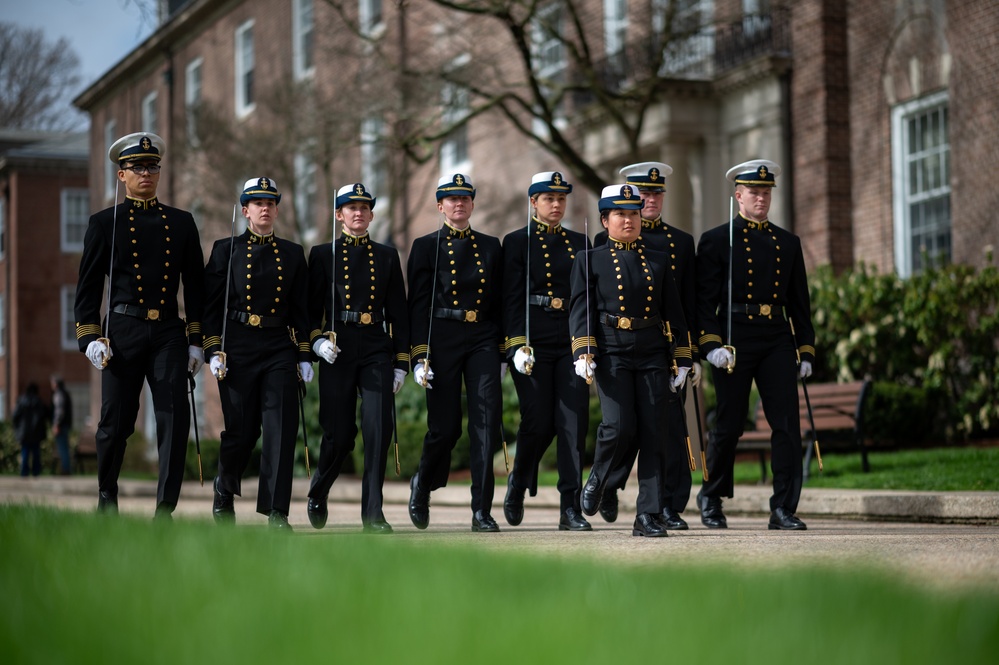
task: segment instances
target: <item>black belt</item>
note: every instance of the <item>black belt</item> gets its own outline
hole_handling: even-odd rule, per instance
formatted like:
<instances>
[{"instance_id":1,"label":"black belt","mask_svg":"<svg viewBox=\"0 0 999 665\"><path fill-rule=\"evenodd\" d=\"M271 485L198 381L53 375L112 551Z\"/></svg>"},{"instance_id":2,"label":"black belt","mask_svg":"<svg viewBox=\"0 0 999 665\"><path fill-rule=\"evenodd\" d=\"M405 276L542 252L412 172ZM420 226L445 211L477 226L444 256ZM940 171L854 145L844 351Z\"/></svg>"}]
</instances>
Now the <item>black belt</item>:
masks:
<instances>
[{"instance_id":1,"label":"black belt","mask_svg":"<svg viewBox=\"0 0 999 665\"><path fill-rule=\"evenodd\" d=\"M557 311L565 311L568 305L567 300L562 298L543 295L530 295L528 298L528 303L532 305L540 306Z\"/></svg>"},{"instance_id":2,"label":"black belt","mask_svg":"<svg viewBox=\"0 0 999 665\"><path fill-rule=\"evenodd\" d=\"M335 317L338 321L363 325L370 325L384 321L383 313L345 311L341 311Z\"/></svg>"},{"instance_id":3,"label":"black belt","mask_svg":"<svg viewBox=\"0 0 999 665\"><path fill-rule=\"evenodd\" d=\"M150 321L162 321L171 320L177 318L176 312L152 308L143 308L131 305L123 304L116 304L113 309L114 313L124 314L128 316Z\"/></svg>"},{"instance_id":4,"label":"black belt","mask_svg":"<svg viewBox=\"0 0 999 665\"><path fill-rule=\"evenodd\" d=\"M661 324L662 319L659 315L655 315L649 318L644 318L616 316L605 313L600 313L600 322L611 327L624 330L639 330L656 326Z\"/></svg>"},{"instance_id":5,"label":"black belt","mask_svg":"<svg viewBox=\"0 0 999 665\"><path fill-rule=\"evenodd\" d=\"M433 311L434 318L454 320L473 323L483 321L479 317L478 310L467 310L455 309L435 308Z\"/></svg>"},{"instance_id":6,"label":"black belt","mask_svg":"<svg viewBox=\"0 0 999 665\"><path fill-rule=\"evenodd\" d=\"M228 316L229 319L243 324L249 327L268 328L278 328L287 326L286 320L282 317L272 316L262 316L245 312L231 311Z\"/></svg>"},{"instance_id":7,"label":"black belt","mask_svg":"<svg viewBox=\"0 0 999 665\"><path fill-rule=\"evenodd\" d=\"M778 305L766 304L733 303L730 310L734 313L740 313L750 315L769 316L773 314L779 313L782 318L784 317L783 306Z\"/></svg>"}]
</instances>

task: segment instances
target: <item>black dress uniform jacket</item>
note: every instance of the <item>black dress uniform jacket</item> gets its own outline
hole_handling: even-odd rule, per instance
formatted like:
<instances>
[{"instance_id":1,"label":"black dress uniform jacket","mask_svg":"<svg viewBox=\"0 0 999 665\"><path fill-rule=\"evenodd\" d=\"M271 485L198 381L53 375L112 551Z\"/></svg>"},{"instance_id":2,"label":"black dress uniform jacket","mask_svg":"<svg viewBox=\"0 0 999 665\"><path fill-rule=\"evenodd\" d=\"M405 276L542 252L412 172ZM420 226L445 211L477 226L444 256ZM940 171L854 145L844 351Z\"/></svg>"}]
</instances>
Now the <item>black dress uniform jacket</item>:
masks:
<instances>
[{"instance_id":1,"label":"black dress uniform jacket","mask_svg":"<svg viewBox=\"0 0 999 665\"><path fill-rule=\"evenodd\" d=\"M102 389L101 419L96 433L99 489L115 497L126 440L134 430L143 380L149 383L156 415L159 458L158 502L172 508L176 504L182 481L190 421L187 393L188 345L201 346L204 303L204 281L203 258L197 227L191 213L164 205L156 198L143 200L127 197L123 203L92 215L86 232L75 299L76 331L81 352L103 334L100 315L114 242L108 321L108 335L113 356L101 375ZM180 317L177 296L182 282L187 323Z\"/></svg>"},{"instance_id":2,"label":"black dress uniform jacket","mask_svg":"<svg viewBox=\"0 0 999 665\"><path fill-rule=\"evenodd\" d=\"M439 231L416 239L411 249L408 266L411 360L414 366L419 360L428 358L435 377L427 391L428 427L418 472L418 489L427 492L446 485L450 466L450 453L461 434L462 377L466 387L472 475L472 510L489 512L494 490L491 454L501 439L501 394L498 366L504 357L502 290L502 252L499 239L469 228L458 230L444 223Z\"/></svg>"},{"instance_id":3,"label":"black dress uniform jacket","mask_svg":"<svg viewBox=\"0 0 999 665\"><path fill-rule=\"evenodd\" d=\"M641 219L642 231L637 243L645 248L666 253L681 301L684 318L691 335L691 350L693 362L699 362L696 334L696 305L697 294L695 282L696 271L694 239L690 234L667 224L660 217L654 220ZM692 483L688 467L688 453L682 427L674 426L668 429L669 438L666 448L665 493L667 506L677 512L683 512L688 502ZM638 442L632 441L625 450L619 463L612 469L607 478L607 489L624 489L638 452ZM669 421L675 424L685 417L684 408L685 389L682 393L671 393L667 396ZM606 243L607 234L606 230L599 233L594 244L598 246Z\"/></svg>"},{"instance_id":4,"label":"black dress uniform jacket","mask_svg":"<svg viewBox=\"0 0 999 665\"><path fill-rule=\"evenodd\" d=\"M575 357L588 353L593 354L597 365L596 376L603 417L598 433L592 474L603 481L623 453L624 445L635 438L640 444L638 513L658 513L663 508L662 479L667 421L664 406L673 358L681 366L690 366L692 361L680 300L665 253L640 248L637 242L627 243L611 240L607 244L589 251L589 261L576 261L572 273L571 321L572 349ZM673 334L672 347L667 337L667 329Z\"/></svg>"},{"instance_id":5,"label":"black dress uniform jacket","mask_svg":"<svg viewBox=\"0 0 999 665\"><path fill-rule=\"evenodd\" d=\"M511 370L519 398L521 421L517 436L517 453L509 483L519 489L528 489L533 497L537 491L538 466L553 437L557 437L558 488L561 496L561 509L580 508L581 470L588 424L589 391L585 381L574 373L569 326L570 277L573 264L589 244L584 234L564 228L561 224L549 225L534 218L531 223L530 245L525 227L510 233L503 239L504 270L503 291L504 295L507 356L511 359L529 341L535 357L535 365L530 376ZM528 332L528 309L530 313L530 328Z\"/></svg>"},{"instance_id":6,"label":"black dress uniform jacket","mask_svg":"<svg viewBox=\"0 0 999 665\"><path fill-rule=\"evenodd\" d=\"M737 350L734 373L712 368L715 386L718 393L718 413L706 454L710 481L703 488L705 497L733 496L732 466L736 444L744 429L752 382L755 378L772 432L772 461L774 483L771 510L781 506L795 513L801 487L801 437L798 417L797 376L795 346L788 319L793 321L801 360L814 361L815 348L806 273L799 237L767 221L755 222L738 215L733 219L732 276L732 312L728 311L729 225L721 225L702 234L697 253L698 314L700 351L703 355L729 342L727 328L731 316L732 344Z\"/></svg>"},{"instance_id":7,"label":"black dress uniform jacket","mask_svg":"<svg viewBox=\"0 0 999 665\"><path fill-rule=\"evenodd\" d=\"M226 238L215 241L206 269L205 353L208 359L218 351L226 352L228 373L219 383L225 426L220 443L219 482L224 490L239 495L242 477L262 428L263 432L257 511L265 515L275 510L287 516L290 503L295 447L298 425L297 362L312 362L306 333L309 329L307 305L308 275L303 247L271 234L264 237L248 229L233 240ZM226 304L226 277L230 272L228 300Z\"/></svg>"},{"instance_id":8,"label":"black dress uniform jacket","mask_svg":"<svg viewBox=\"0 0 999 665\"><path fill-rule=\"evenodd\" d=\"M334 250L330 243L313 246L309 259L309 283L310 345L330 331L336 331L336 344L341 349L334 364L319 361L320 423L324 431L319 462L308 496L321 499L327 496L347 457L353 449L358 429L356 423L356 401L360 393L364 459L362 486L362 519L366 521L383 520L382 496L387 454L393 428L393 369L409 370L409 324L405 289L399 255L395 249L372 241L368 235L357 237L343 233L335 242L336 268L334 279Z\"/></svg>"}]
</instances>

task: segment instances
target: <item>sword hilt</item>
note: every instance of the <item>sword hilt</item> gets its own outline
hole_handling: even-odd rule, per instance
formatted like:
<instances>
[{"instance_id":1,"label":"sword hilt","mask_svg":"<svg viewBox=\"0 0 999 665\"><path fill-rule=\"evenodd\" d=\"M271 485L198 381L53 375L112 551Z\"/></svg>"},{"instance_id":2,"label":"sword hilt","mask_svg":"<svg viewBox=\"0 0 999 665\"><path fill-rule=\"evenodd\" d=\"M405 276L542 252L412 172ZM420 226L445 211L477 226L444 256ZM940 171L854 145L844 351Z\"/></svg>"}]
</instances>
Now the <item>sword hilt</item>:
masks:
<instances>
[{"instance_id":1,"label":"sword hilt","mask_svg":"<svg viewBox=\"0 0 999 665\"><path fill-rule=\"evenodd\" d=\"M221 358L221 365L214 373L214 374L218 381L222 381L226 377L227 371L227 357L225 351L219 351L212 354Z\"/></svg>"},{"instance_id":2,"label":"sword hilt","mask_svg":"<svg viewBox=\"0 0 999 665\"><path fill-rule=\"evenodd\" d=\"M101 365L102 369L107 367L109 361L110 355L110 340L105 337L99 337L96 341L104 344L108 350L108 354L102 354Z\"/></svg>"},{"instance_id":3,"label":"sword hilt","mask_svg":"<svg viewBox=\"0 0 999 665\"><path fill-rule=\"evenodd\" d=\"M528 358L524 364L524 374L529 376L532 372L533 368L535 364L535 359L533 350L530 346L524 345L523 350L528 354Z\"/></svg>"},{"instance_id":4,"label":"sword hilt","mask_svg":"<svg viewBox=\"0 0 999 665\"><path fill-rule=\"evenodd\" d=\"M736 363L736 348L731 345L722 345L724 349L728 350L732 357L732 362L726 365L726 370L728 374L732 374L734 370Z\"/></svg>"}]
</instances>

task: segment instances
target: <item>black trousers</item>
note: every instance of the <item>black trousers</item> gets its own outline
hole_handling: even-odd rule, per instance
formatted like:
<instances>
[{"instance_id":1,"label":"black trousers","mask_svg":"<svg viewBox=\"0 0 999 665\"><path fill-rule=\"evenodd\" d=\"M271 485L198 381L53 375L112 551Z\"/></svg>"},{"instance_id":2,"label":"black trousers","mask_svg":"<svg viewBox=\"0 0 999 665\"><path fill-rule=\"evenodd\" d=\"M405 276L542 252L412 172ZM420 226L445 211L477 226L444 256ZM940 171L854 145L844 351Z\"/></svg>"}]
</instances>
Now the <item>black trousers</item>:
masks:
<instances>
[{"instance_id":1,"label":"black trousers","mask_svg":"<svg viewBox=\"0 0 999 665\"><path fill-rule=\"evenodd\" d=\"M683 512L689 500L692 484L688 455L681 419L685 417L684 407L686 391L680 394L670 391L664 396L669 426L663 434L665 441L665 467L663 476L664 484L663 491L664 505L679 513ZM624 489L638 454L639 448L638 442L632 439L625 447L620 461L610 471L606 479L606 489Z\"/></svg>"},{"instance_id":2,"label":"black trousers","mask_svg":"<svg viewBox=\"0 0 999 665\"><path fill-rule=\"evenodd\" d=\"M388 452L393 428L393 364L390 339L386 336L382 339L369 331L355 326L338 327L338 342L343 349L333 365L323 361L319 362L320 422L324 432L317 469L312 479L309 496L315 498L326 498L347 457L354 448L358 429L356 421L357 397L361 398L361 428L364 450L361 511L362 521L382 520L383 490Z\"/></svg>"},{"instance_id":3,"label":"black trousers","mask_svg":"<svg viewBox=\"0 0 999 665\"><path fill-rule=\"evenodd\" d=\"M639 490L636 509L638 514L660 512L664 504L662 489L668 419L664 402L668 393L669 373L665 366L623 355L612 354L597 357L595 373L602 412L602 421L598 428L592 473L602 482L621 461L630 442L636 440L638 447L638 474Z\"/></svg>"},{"instance_id":4,"label":"black trousers","mask_svg":"<svg viewBox=\"0 0 999 665\"><path fill-rule=\"evenodd\" d=\"M184 322L180 319L160 322L146 321L120 314L111 314L108 331L113 356L101 374L102 395L101 414L96 434L99 490L117 496L118 482L128 437L134 432L143 380L148 383L155 412L158 459L157 504L170 509L176 506L183 479L191 413L187 393L187 341Z\"/></svg>"},{"instance_id":5,"label":"black trousers","mask_svg":"<svg viewBox=\"0 0 999 665\"><path fill-rule=\"evenodd\" d=\"M511 372L519 400L521 421L517 436L517 449L510 482L513 487L529 490L532 497L537 493L539 464L552 439L556 437L557 465L559 477L557 487L560 494L560 506L563 511L568 508L580 509L581 476L588 422L589 389L585 381L575 374L571 355L567 351L568 345L560 349L534 348L536 362L529 377L512 368Z\"/></svg>"},{"instance_id":6,"label":"black trousers","mask_svg":"<svg viewBox=\"0 0 999 665\"><path fill-rule=\"evenodd\" d=\"M299 421L297 351L290 341L287 330L282 328L256 329L233 323L228 328L226 344L228 374L219 384L225 429L221 434L218 471L221 487L234 494L241 495L241 481L257 441L262 436L260 471L256 512L267 514L275 510L285 515L289 512L292 487L294 457Z\"/></svg>"},{"instance_id":7,"label":"black trousers","mask_svg":"<svg viewBox=\"0 0 999 665\"><path fill-rule=\"evenodd\" d=\"M797 384L797 369L794 348L787 324L738 325L733 330L733 344L736 348L736 367L731 375L724 370L712 367L712 374L717 395L716 425L710 435L706 452L709 480L703 487L703 495L713 497L732 497L734 491L733 468L738 440L745 428L752 382L756 381L766 418L772 430L771 445L771 465L775 488L770 500L771 511L782 506L793 513L797 508L802 485L802 452Z\"/></svg>"},{"instance_id":8,"label":"black trousers","mask_svg":"<svg viewBox=\"0 0 999 665\"><path fill-rule=\"evenodd\" d=\"M461 434L462 411L461 407L462 381L465 386L470 447L471 485L471 511L490 512L494 491L494 475L492 465L492 453L501 440L501 413L502 405L499 372L500 356L495 335L485 334L480 324L435 319L430 362L434 377L426 393L428 431L424 439L418 473L420 489L427 492L447 485L452 452Z\"/></svg>"}]
</instances>

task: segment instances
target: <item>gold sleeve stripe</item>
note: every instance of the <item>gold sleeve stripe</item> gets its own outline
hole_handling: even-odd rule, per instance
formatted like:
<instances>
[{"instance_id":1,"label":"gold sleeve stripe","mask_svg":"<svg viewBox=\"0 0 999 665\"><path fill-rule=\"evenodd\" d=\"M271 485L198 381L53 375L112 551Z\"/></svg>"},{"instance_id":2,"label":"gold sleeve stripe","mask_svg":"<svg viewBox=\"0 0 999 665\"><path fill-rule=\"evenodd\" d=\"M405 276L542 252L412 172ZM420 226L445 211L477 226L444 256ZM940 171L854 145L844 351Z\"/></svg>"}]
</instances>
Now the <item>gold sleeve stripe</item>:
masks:
<instances>
[{"instance_id":1,"label":"gold sleeve stripe","mask_svg":"<svg viewBox=\"0 0 999 665\"><path fill-rule=\"evenodd\" d=\"M199 334L202 332L200 322L195 321L187 323L187 334Z\"/></svg>"},{"instance_id":2,"label":"gold sleeve stripe","mask_svg":"<svg viewBox=\"0 0 999 665\"><path fill-rule=\"evenodd\" d=\"M88 335L101 335L101 327L97 324L77 324L76 335L78 339Z\"/></svg>"},{"instance_id":3,"label":"gold sleeve stripe","mask_svg":"<svg viewBox=\"0 0 999 665\"><path fill-rule=\"evenodd\" d=\"M316 338L322 335L322 332L318 329L314 329L310 332L309 336L310 342L314 342Z\"/></svg>"},{"instance_id":4,"label":"gold sleeve stripe","mask_svg":"<svg viewBox=\"0 0 999 665\"><path fill-rule=\"evenodd\" d=\"M396 361L406 362L409 362L410 358L409 354L403 353L400 353L396 354Z\"/></svg>"},{"instance_id":5,"label":"gold sleeve stripe","mask_svg":"<svg viewBox=\"0 0 999 665\"><path fill-rule=\"evenodd\" d=\"M216 345L221 345L221 337L217 336L212 336L204 338L203 343L203 349L207 350L209 348Z\"/></svg>"},{"instance_id":6,"label":"gold sleeve stripe","mask_svg":"<svg viewBox=\"0 0 999 665\"><path fill-rule=\"evenodd\" d=\"M715 334L702 334L699 340L699 345L704 345L709 343L713 343L722 344L722 340L720 336Z\"/></svg>"},{"instance_id":7,"label":"gold sleeve stripe","mask_svg":"<svg viewBox=\"0 0 999 665\"><path fill-rule=\"evenodd\" d=\"M800 353L805 354L803 353L808 353L814 356L816 355L816 352L814 346L808 345L802 345L799 349Z\"/></svg>"},{"instance_id":8,"label":"gold sleeve stripe","mask_svg":"<svg viewBox=\"0 0 999 665\"><path fill-rule=\"evenodd\" d=\"M693 358L689 347L684 346L682 347L676 347L674 353L676 358Z\"/></svg>"},{"instance_id":9,"label":"gold sleeve stripe","mask_svg":"<svg viewBox=\"0 0 999 665\"><path fill-rule=\"evenodd\" d=\"M301 342L298 346L300 352L307 353L310 351L310 345L306 342Z\"/></svg>"},{"instance_id":10,"label":"gold sleeve stripe","mask_svg":"<svg viewBox=\"0 0 999 665\"><path fill-rule=\"evenodd\" d=\"M521 346L526 345L527 341L526 336L518 336L516 337L508 338L506 343L505 350L507 350Z\"/></svg>"},{"instance_id":11,"label":"gold sleeve stripe","mask_svg":"<svg viewBox=\"0 0 999 665\"><path fill-rule=\"evenodd\" d=\"M572 340L572 350L574 353L580 350L584 350L588 347L592 350L596 348L596 341L595 337L592 336L588 337L582 337Z\"/></svg>"}]
</instances>

